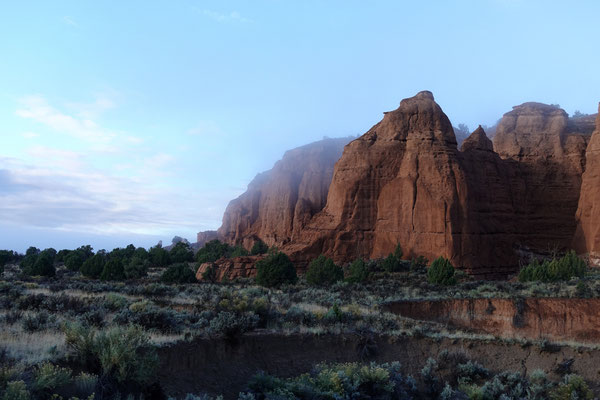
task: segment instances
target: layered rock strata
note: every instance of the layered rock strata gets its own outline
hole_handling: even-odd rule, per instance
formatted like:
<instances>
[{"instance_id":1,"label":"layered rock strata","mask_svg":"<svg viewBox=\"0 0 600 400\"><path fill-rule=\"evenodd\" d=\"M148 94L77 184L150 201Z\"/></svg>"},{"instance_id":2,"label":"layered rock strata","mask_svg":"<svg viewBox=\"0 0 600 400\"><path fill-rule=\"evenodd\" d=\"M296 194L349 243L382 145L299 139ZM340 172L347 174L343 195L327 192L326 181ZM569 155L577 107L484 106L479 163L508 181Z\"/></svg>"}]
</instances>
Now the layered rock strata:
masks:
<instances>
[{"instance_id":1,"label":"layered rock strata","mask_svg":"<svg viewBox=\"0 0 600 400\"><path fill-rule=\"evenodd\" d=\"M595 265L600 266L600 103L599 105L599 113L596 118L596 127L586 151L586 164L585 171L582 177L582 183L577 212L576 216L578 224L576 233L573 244L577 251L589 254L591 260Z\"/></svg>"}]
</instances>

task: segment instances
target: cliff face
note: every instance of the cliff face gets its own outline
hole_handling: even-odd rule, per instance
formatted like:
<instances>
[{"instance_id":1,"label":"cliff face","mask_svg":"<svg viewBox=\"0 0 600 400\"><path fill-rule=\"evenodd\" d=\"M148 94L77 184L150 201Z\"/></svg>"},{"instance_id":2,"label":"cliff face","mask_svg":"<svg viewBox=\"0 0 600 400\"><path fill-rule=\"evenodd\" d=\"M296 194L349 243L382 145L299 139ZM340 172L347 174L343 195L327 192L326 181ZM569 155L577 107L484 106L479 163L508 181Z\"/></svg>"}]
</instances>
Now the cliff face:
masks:
<instances>
[{"instance_id":1,"label":"cliff face","mask_svg":"<svg viewBox=\"0 0 600 400\"><path fill-rule=\"evenodd\" d=\"M431 260L443 255L472 274L488 277L500 277L517 270L520 255L570 247L576 225L575 216L581 188L581 176L585 167L585 150L590 137L588 121L569 119L563 109L538 103L526 103L514 108L499 121L493 144L480 127L465 139L459 152L452 125L429 91L401 101L398 109L385 113L383 119L366 133L342 148L347 140L328 140L292 150L269 172L257 176L246 192L228 206L218 235L224 240L249 247L258 238L287 252L301 269L321 253L340 263L350 262L358 257L377 258L386 256L400 243L407 257L422 255ZM581 209L581 230L586 238L595 227L590 221L600 207L593 205L595 200L586 200ZM600 179L591 166L586 176L588 180ZM586 198L596 198L597 188L586 191ZM588 158L595 158L593 150L588 149ZM598 182L589 186L600 187Z\"/></svg>"},{"instance_id":2,"label":"cliff face","mask_svg":"<svg viewBox=\"0 0 600 400\"><path fill-rule=\"evenodd\" d=\"M338 138L336 139L326 139L288 151L284 156L271 170L258 175L249 185L247 191L238 198L230 202L223 217L223 223L218 232L219 237L229 243L242 244L249 248L259 238L269 245L281 246L291 241L295 234L300 231L311 218L324 207L335 163L342 153L343 147L351 138Z\"/></svg>"},{"instance_id":3,"label":"cliff face","mask_svg":"<svg viewBox=\"0 0 600 400\"><path fill-rule=\"evenodd\" d=\"M574 247L581 253L589 253L591 261L600 266L600 103L599 105L599 113L596 118L596 128L588 145L586 155L586 165L582 180L581 190L576 217L578 222L577 230L574 241Z\"/></svg>"},{"instance_id":4,"label":"cliff face","mask_svg":"<svg viewBox=\"0 0 600 400\"><path fill-rule=\"evenodd\" d=\"M399 242L407 254L419 254L431 258L440 255L455 256L456 241L452 231L458 230L456 222L462 216L461 197L466 191L466 179L457 160L459 154L453 130L449 120L434 100L431 92L421 92L412 98L403 100L397 110L385 114L383 120L346 147L342 156L336 164L325 208L308 224L296 242L287 249L298 259L307 261L316 254L323 253L340 262L346 262L358 257L375 258L388 255Z\"/></svg>"},{"instance_id":5,"label":"cliff face","mask_svg":"<svg viewBox=\"0 0 600 400\"><path fill-rule=\"evenodd\" d=\"M569 247L572 240L576 225L575 217L581 185L581 177L585 164L585 151L589 137L586 133L572 132L566 112L558 107L537 103L526 103L515 107L501 119L494 140L494 149L503 159L516 161L518 175L522 180L522 188L513 189L513 193L519 194L520 200L516 213L519 219L519 234L515 239L523 248L540 250L563 249Z\"/></svg>"},{"instance_id":6,"label":"cliff face","mask_svg":"<svg viewBox=\"0 0 600 400\"><path fill-rule=\"evenodd\" d=\"M463 142L462 151L458 151L452 126L430 92L422 92L412 98L403 100L397 110L385 114L384 119L361 137L346 146L344 153L336 164L326 206L302 231L295 242L285 248L301 266L320 253L326 254L338 262L348 262L358 257L377 258L387 256L399 242L408 257L422 255L431 260L439 256L445 256L458 266L464 266L470 273L488 276L501 276L516 269L517 259L513 244L518 229L515 217L517 204L521 202L525 183L519 178L516 162L503 160L493 150L493 146L481 127Z\"/></svg>"}]
</instances>

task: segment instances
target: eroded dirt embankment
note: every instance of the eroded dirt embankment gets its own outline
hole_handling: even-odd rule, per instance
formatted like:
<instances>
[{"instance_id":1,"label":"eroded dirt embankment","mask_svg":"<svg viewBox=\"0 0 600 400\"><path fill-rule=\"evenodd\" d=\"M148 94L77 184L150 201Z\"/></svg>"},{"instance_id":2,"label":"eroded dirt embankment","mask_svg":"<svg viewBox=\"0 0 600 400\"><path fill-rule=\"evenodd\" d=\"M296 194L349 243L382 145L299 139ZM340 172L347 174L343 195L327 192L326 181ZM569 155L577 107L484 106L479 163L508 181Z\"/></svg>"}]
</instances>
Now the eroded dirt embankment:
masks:
<instances>
[{"instance_id":1,"label":"eroded dirt embankment","mask_svg":"<svg viewBox=\"0 0 600 400\"><path fill-rule=\"evenodd\" d=\"M483 299L458 299L427 301L406 301L390 303L385 306L388 311L414 319L446 323L455 327L464 328L501 337L535 339L543 338L555 341L573 341L587 343L600 343L600 299L552 298L524 298L508 299L501 298Z\"/></svg>"},{"instance_id":2,"label":"eroded dirt embankment","mask_svg":"<svg viewBox=\"0 0 600 400\"><path fill-rule=\"evenodd\" d=\"M374 339L375 351L369 358L363 358L360 351L365 345L359 337L326 335L321 336L252 334L243 336L236 344L223 340L199 340L188 343L182 343L158 350L161 362L160 375L161 384L169 395L181 395L202 392L225 395L225 399L235 399L251 377L259 371L283 377L295 376L309 371L319 362L339 362L370 361L383 362L400 361L405 368L405 373L417 376L429 357L436 358L440 351L445 349L451 352L463 352L470 358L477 361L495 371L511 370L527 374L536 369L543 369L555 380L561 379L554 371L561 361L573 358L572 371L581 375L590 382L596 393L598 388L594 383L598 381L600 370L600 350L561 348L550 352L541 350L536 346L525 346L497 341L488 342L444 339L436 340L425 338L404 337L394 338L380 337Z\"/></svg>"}]
</instances>

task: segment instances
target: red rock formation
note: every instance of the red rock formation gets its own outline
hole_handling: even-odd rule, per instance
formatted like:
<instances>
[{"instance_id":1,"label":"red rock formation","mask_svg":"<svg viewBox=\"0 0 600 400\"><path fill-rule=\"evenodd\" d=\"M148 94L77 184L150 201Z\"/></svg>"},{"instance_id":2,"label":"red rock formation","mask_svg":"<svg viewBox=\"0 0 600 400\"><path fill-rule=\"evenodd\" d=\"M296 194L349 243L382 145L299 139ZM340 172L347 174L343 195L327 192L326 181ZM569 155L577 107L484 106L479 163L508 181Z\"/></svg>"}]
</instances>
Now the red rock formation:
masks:
<instances>
[{"instance_id":1,"label":"red rock formation","mask_svg":"<svg viewBox=\"0 0 600 400\"><path fill-rule=\"evenodd\" d=\"M520 228L519 233L514 239L517 244L526 249L549 250L553 249L562 250L570 247L576 225L575 218L581 183L581 176L585 163L585 150L589 136L581 133L569 132L569 120L565 111L557 107L538 103L523 103L504 115L499 124L494 139L494 150L504 159L518 161L518 174L524 181L524 192L515 215ZM513 193L518 193L522 191L513 188Z\"/></svg>"},{"instance_id":2,"label":"red rock formation","mask_svg":"<svg viewBox=\"0 0 600 400\"><path fill-rule=\"evenodd\" d=\"M435 102L430 92L421 92L414 97L403 100L397 110L385 113L383 120L362 136L347 145L341 158L336 164L326 206L306 227L297 241L285 249L302 262L322 252L342 263L358 257L378 258L389 254L399 242L407 254L420 254L432 259L440 255L456 256L453 229L461 211L459 194L466 191L466 180L457 160L458 154L455 137L450 121Z\"/></svg>"},{"instance_id":3,"label":"red rock formation","mask_svg":"<svg viewBox=\"0 0 600 400\"><path fill-rule=\"evenodd\" d=\"M493 144L480 126L470 137L465 140L461 148L462 153L461 164L466 173L467 181L467 194L463 212L462 241L460 251L463 265L468 267L469 272L486 277L501 277L513 272L518 264L518 257L514 249L515 235L519 229L518 218L515 218L525 190L524 182L518 173L516 162L501 159L493 150Z\"/></svg>"},{"instance_id":4,"label":"red rock formation","mask_svg":"<svg viewBox=\"0 0 600 400\"><path fill-rule=\"evenodd\" d=\"M249 185L247 191L238 198L230 202L223 217L223 223L218 232L220 238L228 243L241 244L248 248L259 238L269 245L281 246L291 241L295 234L300 231L313 215L320 211L325 204L334 165L342 153L343 147L351 138L337 138L323 140L288 151L280 161L269 171L259 174Z\"/></svg>"},{"instance_id":5,"label":"red rock formation","mask_svg":"<svg viewBox=\"0 0 600 400\"><path fill-rule=\"evenodd\" d=\"M204 263L199 266L196 273L196 278L200 281L204 281L203 274L211 267L215 268L215 277L217 282L221 282L225 279L230 280L237 278L256 277L257 271L255 266L256 262L264 258L266 256L262 255L260 256L242 256L229 259L222 258L213 263Z\"/></svg>"},{"instance_id":6,"label":"red rock formation","mask_svg":"<svg viewBox=\"0 0 600 400\"><path fill-rule=\"evenodd\" d=\"M318 254L325 254L341 264L359 257L376 258L387 256L399 242L407 257L421 255L431 259L443 256L472 273L487 277L498 277L516 271L522 250L534 251L569 247L575 228L575 217L585 159L585 149L589 138L587 122L572 122L561 108L535 103L526 103L505 114L497 127L493 145L481 127L467 138L459 152L452 126L430 92L421 92L414 97L403 100L398 109L385 113L383 120L346 146L335 167L343 142L324 141L290 151L271 171L257 176L245 193L228 206L219 235L229 243L249 246L258 238L278 247L290 255L301 271Z\"/></svg>"},{"instance_id":7,"label":"red rock formation","mask_svg":"<svg viewBox=\"0 0 600 400\"><path fill-rule=\"evenodd\" d=\"M581 192L577 212L577 219L578 223L577 230L574 241L574 246L579 253L589 253L591 261L600 266L600 111L596 118L596 127L586 151L586 164L585 171L582 178Z\"/></svg>"},{"instance_id":8,"label":"red rock formation","mask_svg":"<svg viewBox=\"0 0 600 400\"><path fill-rule=\"evenodd\" d=\"M210 230L208 231L197 232L197 240L195 244L197 248L201 248L202 247L208 242L219 238L218 237L217 231Z\"/></svg>"}]
</instances>

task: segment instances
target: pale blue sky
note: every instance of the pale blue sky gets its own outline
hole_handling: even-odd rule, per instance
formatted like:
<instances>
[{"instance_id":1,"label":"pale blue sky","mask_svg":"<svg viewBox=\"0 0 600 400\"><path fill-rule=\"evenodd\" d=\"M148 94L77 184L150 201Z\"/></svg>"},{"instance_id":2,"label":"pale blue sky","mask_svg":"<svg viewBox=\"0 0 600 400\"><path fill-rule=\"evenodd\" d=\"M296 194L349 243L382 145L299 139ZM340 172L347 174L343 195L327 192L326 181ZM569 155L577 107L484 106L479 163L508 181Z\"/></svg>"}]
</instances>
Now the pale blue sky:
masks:
<instances>
[{"instance_id":1,"label":"pale blue sky","mask_svg":"<svg viewBox=\"0 0 600 400\"><path fill-rule=\"evenodd\" d=\"M61 248L90 243L96 248L122 246L132 242L146 247L177 234L193 240L197 231L217 228L228 201L243 192L256 173L269 168L288 149L322 138L362 134L380 119L384 111L396 108L400 100L424 89L431 90L454 124L492 124L514 105L527 101L558 103L568 111L595 112L600 96L600 54L598 50L600 3L593 1L482 0L474 1L128 1L75 1L4 2L0 11L0 248L23 250L29 245Z\"/></svg>"}]
</instances>

